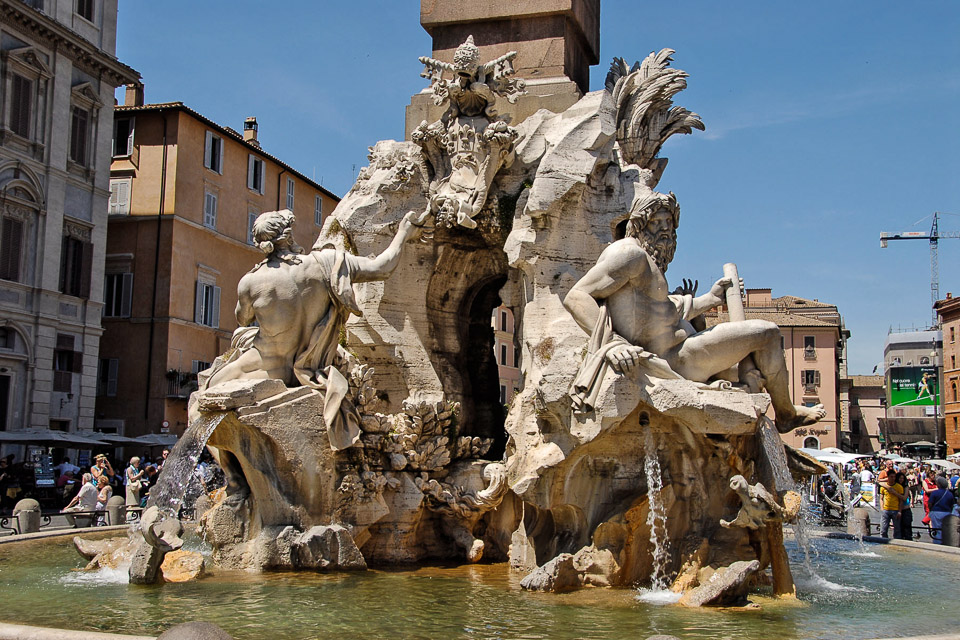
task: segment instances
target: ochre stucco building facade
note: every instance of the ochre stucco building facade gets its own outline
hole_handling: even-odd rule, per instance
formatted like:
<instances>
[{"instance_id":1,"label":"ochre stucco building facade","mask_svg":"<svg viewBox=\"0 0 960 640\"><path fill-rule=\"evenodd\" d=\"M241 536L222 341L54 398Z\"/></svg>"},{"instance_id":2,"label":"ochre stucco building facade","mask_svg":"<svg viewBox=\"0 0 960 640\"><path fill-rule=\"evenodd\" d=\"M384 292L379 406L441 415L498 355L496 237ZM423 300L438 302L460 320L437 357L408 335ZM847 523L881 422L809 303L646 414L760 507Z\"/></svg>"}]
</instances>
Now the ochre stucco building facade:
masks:
<instances>
[{"instance_id":1,"label":"ochre stucco building facade","mask_svg":"<svg viewBox=\"0 0 960 640\"><path fill-rule=\"evenodd\" d=\"M105 283L104 339L100 357L96 428L129 436L166 431L179 434L186 426L187 397L196 387L196 374L227 349L236 324L237 281L264 256L252 243L252 222L261 212L290 208L298 219L293 232L298 242L308 249L318 236L323 220L339 202L336 196L259 147L256 119L247 118L243 134L213 122L181 103L142 104L142 87L129 87L125 106L117 106Z\"/></svg>"}]
</instances>

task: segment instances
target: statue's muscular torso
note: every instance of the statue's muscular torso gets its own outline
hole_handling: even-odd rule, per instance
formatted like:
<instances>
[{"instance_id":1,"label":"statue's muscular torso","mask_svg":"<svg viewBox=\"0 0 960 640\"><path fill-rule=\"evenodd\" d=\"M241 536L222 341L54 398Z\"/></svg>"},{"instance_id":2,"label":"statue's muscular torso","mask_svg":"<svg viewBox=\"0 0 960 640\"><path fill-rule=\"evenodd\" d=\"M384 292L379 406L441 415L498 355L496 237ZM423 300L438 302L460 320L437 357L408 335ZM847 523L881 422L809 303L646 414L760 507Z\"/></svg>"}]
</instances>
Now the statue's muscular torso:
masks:
<instances>
[{"instance_id":1,"label":"statue's muscular torso","mask_svg":"<svg viewBox=\"0 0 960 640\"><path fill-rule=\"evenodd\" d=\"M625 238L614 243L604 250L595 268L605 268L620 286L607 296L605 300L615 332L631 343L661 356L665 356L694 332L688 322L684 321L674 301L670 299L667 281L652 257L642 249L639 242L632 238Z\"/></svg>"}]
</instances>

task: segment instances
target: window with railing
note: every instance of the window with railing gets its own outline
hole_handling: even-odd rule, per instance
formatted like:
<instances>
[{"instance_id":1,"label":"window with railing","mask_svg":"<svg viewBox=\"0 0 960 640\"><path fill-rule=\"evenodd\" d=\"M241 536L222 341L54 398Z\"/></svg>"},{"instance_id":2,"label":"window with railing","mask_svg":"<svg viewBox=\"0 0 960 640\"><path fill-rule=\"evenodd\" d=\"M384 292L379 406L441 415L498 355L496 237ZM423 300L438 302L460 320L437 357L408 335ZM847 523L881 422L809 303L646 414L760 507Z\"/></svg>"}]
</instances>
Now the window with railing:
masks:
<instances>
[{"instance_id":1,"label":"window with railing","mask_svg":"<svg viewBox=\"0 0 960 640\"><path fill-rule=\"evenodd\" d=\"M816 360L816 351L815 336L804 336L804 344L803 351L805 360Z\"/></svg>"}]
</instances>

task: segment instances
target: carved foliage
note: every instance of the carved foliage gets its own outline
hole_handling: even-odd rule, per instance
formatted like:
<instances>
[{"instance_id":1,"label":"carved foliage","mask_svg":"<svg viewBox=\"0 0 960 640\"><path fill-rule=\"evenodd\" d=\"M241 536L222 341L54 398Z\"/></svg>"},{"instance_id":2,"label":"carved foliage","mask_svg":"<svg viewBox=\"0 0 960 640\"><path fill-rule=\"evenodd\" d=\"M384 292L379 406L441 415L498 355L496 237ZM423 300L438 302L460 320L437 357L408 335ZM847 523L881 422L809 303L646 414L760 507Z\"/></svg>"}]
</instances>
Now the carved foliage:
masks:
<instances>
[{"instance_id":1,"label":"carved foliage","mask_svg":"<svg viewBox=\"0 0 960 640\"><path fill-rule=\"evenodd\" d=\"M672 135L678 133L690 134L693 129L705 130L704 126L698 115L684 108L673 106L672 97L686 87L687 72L669 67L674 50L665 48L628 68L623 58L615 58L606 79L606 90L612 93L616 108L617 138L624 161L655 171L659 151L664 142Z\"/></svg>"}]
</instances>

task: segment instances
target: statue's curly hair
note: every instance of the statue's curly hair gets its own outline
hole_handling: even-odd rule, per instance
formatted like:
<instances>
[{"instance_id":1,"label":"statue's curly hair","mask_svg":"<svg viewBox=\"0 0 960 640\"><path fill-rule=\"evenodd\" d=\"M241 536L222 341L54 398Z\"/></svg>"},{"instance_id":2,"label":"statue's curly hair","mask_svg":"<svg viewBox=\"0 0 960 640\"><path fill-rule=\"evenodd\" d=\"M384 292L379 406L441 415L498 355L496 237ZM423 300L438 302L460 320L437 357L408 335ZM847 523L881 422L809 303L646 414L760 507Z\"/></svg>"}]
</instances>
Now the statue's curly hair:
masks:
<instances>
[{"instance_id":1,"label":"statue's curly hair","mask_svg":"<svg viewBox=\"0 0 960 640\"><path fill-rule=\"evenodd\" d=\"M662 209L666 209L672 216L674 233L679 224L680 209L675 195L672 191L667 194L652 192L633 201L625 231L627 237L637 238L653 214Z\"/></svg>"},{"instance_id":2,"label":"statue's curly hair","mask_svg":"<svg viewBox=\"0 0 960 640\"><path fill-rule=\"evenodd\" d=\"M290 233L295 219L293 212L288 209L277 211L264 212L257 217L253 225L253 237L259 249L269 256L275 250L274 241Z\"/></svg>"}]
</instances>

